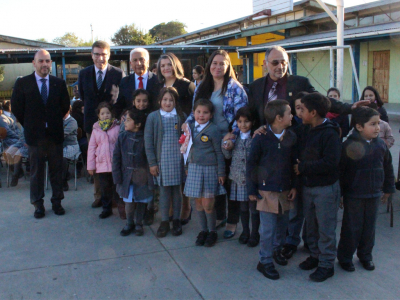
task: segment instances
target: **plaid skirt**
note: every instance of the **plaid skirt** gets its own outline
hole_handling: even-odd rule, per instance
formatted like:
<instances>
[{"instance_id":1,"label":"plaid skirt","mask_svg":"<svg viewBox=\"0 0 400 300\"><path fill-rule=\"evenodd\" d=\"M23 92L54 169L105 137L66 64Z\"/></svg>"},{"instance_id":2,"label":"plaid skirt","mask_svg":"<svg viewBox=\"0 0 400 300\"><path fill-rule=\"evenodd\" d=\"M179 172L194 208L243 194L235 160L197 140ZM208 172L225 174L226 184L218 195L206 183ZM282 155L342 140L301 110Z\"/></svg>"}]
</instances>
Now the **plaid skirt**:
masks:
<instances>
[{"instance_id":1,"label":"plaid skirt","mask_svg":"<svg viewBox=\"0 0 400 300\"><path fill-rule=\"evenodd\" d=\"M218 183L217 166L205 166L189 163L188 173L184 190L184 194L188 197L197 198L213 198L218 195L226 194L226 191L224 187Z\"/></svg>"},{"instance_id":2,"label":"plaid skirt","mask_svg":"<svg viewBox=\"0 0 400 300\"><path fill-rule=\"evenodd\" d=\"M63 157L69 159L73 160L78 158L80 153L80 149L78 144L74 145L68 145L63 148Z\"/></svg>"},{"instance_id":3,"label":"plaid skirt","mask_svg":"<svg viewBox=\"0 0 400 300\"><path fill-rule=\"evenodd\" d=\"M231 188L230 199L228 200L245 201L249 201L249 198L247 193L247 189L246 185L240 186L242 185L237 185L235 181L232 180L231 183Z\"/></svg>"}]
</instances>

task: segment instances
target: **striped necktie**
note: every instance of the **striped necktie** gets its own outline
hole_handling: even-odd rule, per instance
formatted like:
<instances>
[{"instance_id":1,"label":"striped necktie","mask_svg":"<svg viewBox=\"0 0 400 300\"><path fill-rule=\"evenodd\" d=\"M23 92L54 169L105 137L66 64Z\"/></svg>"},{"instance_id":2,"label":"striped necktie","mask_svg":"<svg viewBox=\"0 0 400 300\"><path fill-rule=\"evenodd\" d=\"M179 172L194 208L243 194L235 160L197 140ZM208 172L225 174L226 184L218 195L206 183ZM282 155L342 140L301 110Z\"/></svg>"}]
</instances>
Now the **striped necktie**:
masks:
<instances>
[{"instance_id":1,"label":"striped necktie","mask_svg":"<svg viewBox=\"0 0 400 300\"><path fill-rule=\"evenodd\" d=\"M45 104L47 103L48 95L47 87L46 83L47 79L42 78L42 79L39 80L42 82L41 92L41 96L44 103Z\"/></svg>"},{"instance_id":2,"label":"striped necktie","mask_svg":"<svg viewBox=\"0 0 400 300\"><path fill-rule=\"evenodd\" d=\"M268 102L272 101L277 99L277 95L276 90L277 82L274 82L269 92L268 97Z\"/></svg>"},{"instance_id":3,"label":"striped necktie","mask_svg":"<svg viewBox=\"0 0 400 300\"><path fill-rule=\"evenodd\" d=\"M103 82L102 73L103 75L103 73L100 69L98 72L97 83L97 87L99 91L100 89L100 88Z\"/></svg>"}]
</instances>

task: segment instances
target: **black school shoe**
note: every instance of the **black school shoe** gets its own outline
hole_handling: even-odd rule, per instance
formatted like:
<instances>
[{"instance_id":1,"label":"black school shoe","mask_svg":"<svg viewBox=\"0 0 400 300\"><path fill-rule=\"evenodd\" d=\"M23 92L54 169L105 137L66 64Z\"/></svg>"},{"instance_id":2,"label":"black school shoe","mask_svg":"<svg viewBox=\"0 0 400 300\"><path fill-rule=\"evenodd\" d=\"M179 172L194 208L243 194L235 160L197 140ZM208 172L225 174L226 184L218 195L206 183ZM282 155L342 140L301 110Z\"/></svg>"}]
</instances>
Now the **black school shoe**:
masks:
<instances>
[{"instance_id":1,"label":"black school shoe","mask_svg":"<svg viewBox=\"0 0 400 300\"><path fill-rule=\"evenodd\" d=\"M61 204L53 204L52 207L52 209L56 215L64 215L65 213L65 211Z\"/></svg>"},{"instance_id":2,"label":"black school shoe","mask_svg":"<svg viewBox=\"0 0 400 300\"><path fill-rule=\"evenodd\" d=\"M373 271L375 268L375 266L372 260L370 261L359 261L363 264L362 265L364 268L365 269L369 271Z\"/></svg>"},{"instance_id":3,"label":"black school shoe","mask_svg":"<svg viewBox=\"0 0 400 300\"><path fill-rule=\"evenodd\" d=\"M201 231L198 235L196 241L196 246L204 246L208 233L208 231Z\"/></svg>"},{"instance_id":4,"label":"black school shoe","mask_svg":"<svg viewBox=\"0 0 400 300\"><path fill-rule=\"evenodd\" d=\"M322 282L331 277L334 275L334 267L330 268L327 268L319 267L308 277L313 281L318 282Z\"/></svg>"},{"instance_id":5,"label":"black school shoe","mask_svg":"<svg viewBox=\"0 0 400 300\"><path fill-rule=\"evenodd\" d=\"M285 244L282 248L281 254L287 259L290 259L297 250L297 246L289 244Z\"/></svg>"},{"instance_id":6,"label":"black school shoe","mask_svg":"<svg viewBox=\"0 0 400 300\"><path fill-rule=\"evenodd\" d=\"M99 216L100 219L104 219L107 218L113 214L112 210L103 210L101 214Z\"/></svg>"},{"instance_id":7,"label":"black school shoe","mask_svg":"<svg viewBox=\"0 0 400 300\"><path fill-rule=\"evenodd\" d=\"M218 236L216 231L210 231L208 234L206 239L205 242L204 246L207 247L211 247L215 245L217 240Z\"/></svg>"},{"instance_id":8,"label":"black school shoe","mask_svg":"<svg viewBox=\"0 0 400 300\"><path fill-rule=\"evenodd\" d=\"M311 256L309 256L306 260L301 263L300 263L299 267L303 270L311 270L317 267L318 267L319 261L320 260Z\"/></svg>"},{"instance_id":9,"label":"black school shoe","mask_svg":"<svg viewBox=\"0 0 400 300\"><path fill-rule=\"evenodd\" d=\"M261 273L266 277L272 280L276 280L280 278L280 276L273 263L263 264L260 261L257 266L257 270Z\"/></svg>"},{"instance_id":10,"label":"black school shoe","mask_svg":"<svg viewBox=\"0 0 400 300\"><path fill-rule=\"evenodd\" d=\"M123 236L127 236L134 232L135 225L134 224L130 225L127 224L120 232L120 235Z\"/></svg>"},{"instance_id":11,"label":"black school shoe","mask_svg":"<svg viewBox=\"0 0 400 300\"><path fill-rule=\"evenodd\" d=\"M343 270L347 271L348 272L353 272L355 271L355 267L353 263L354 262L339 262L339 264Z\"/></svg>"},{"instance_id":12,"label":"black school shoe","mask_svg":"<svg viewBox=\"0 0 400 300\"><path fill-rule=\"evenodd\" d=\"M284 266L288 264L288 263L287 259L283 256L280 250L276 251L274 251L273 256L274 261L278 264Z\"/></svg>"},{"instance_id":13,"label":"black school shoe","mask_svg":"<svg viewBox=\"0 0 400 300\"><path fill-rule=\"evenodd\" d=\"M38 219L43 218L45 215L45 208L43 204L37 204L36 206L35 204L35 208L34 217Z\"/></svg>"},{"instance_id":14,"label":"black school shoe","mask_svg":"<svg viewBox=\"0 0 400 300\"><path fill-rule=\"evenodd\" d=\"M161 237L159 238L165 237L170 230L170 226L169 221L162 221L157 231L157 237Z\"/></svg>"},{"instance_id":15,"label":"black school shoe","mask_svg":"<svg viewBox=\"0 0 400 300\"><path fill-rule=\"evenodd\" d=\"M247 246L250 247L255 247L259 244L260 238L260 236L258 232L254 233L252 233L249 240L248 239Z\"/></svg>"}]
</instances>

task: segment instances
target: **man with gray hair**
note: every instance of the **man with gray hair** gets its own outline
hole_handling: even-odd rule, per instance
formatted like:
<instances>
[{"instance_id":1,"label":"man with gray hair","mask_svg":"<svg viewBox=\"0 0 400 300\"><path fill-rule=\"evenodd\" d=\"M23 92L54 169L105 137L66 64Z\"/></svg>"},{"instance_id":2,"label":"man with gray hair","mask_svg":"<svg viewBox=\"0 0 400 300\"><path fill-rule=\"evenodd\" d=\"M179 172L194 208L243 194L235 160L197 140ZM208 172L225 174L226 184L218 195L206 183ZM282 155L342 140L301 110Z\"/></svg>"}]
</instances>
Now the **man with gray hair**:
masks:
<instances>
[{"instance_id":1,"label":"man with gray hair","mask_svg":"<svg viewBox=\"0 0 400 300\"><path fill-rule=\"evenodd\" d=\"M149 92L150 96L149 102L152 109L156 108L156 102L159 90L157 76L149 71L149 60L150 62L149 52L143 48L135 48L130 53L130 65L134 73L122 79L119 88L119 96L117 102L114 107L115 108L117 117L119 117L123 110L132 106L132 94L137 89L143 89Z\"/></svg>"}]
</instances>

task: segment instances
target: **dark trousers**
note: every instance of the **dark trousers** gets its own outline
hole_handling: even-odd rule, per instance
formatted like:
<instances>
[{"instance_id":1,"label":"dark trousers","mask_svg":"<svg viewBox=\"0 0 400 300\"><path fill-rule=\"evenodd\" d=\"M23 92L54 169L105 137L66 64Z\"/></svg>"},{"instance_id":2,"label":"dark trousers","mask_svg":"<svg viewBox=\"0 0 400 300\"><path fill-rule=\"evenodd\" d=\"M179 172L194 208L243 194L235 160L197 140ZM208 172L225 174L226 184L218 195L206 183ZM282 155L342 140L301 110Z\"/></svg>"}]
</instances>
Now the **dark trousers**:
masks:
<instances>
[{"instance_id":1,"label":"dark trousers","mask_svg":"<svg viewBox=\"0 0 400 300\"><path fill-rule=\"evenodd\" d=\"M47 139L39 141L37 146L28 146L30 162L30 200L32 205L43 204L45 179L45 162L48 161L50 184L51 182L52 192L51 202L54 204L59 204L64 197L62 181L63 159L63 144L57 144Z\"/></svg>"},{"instance_id":2,"label":"dark trousers","mask_svg":"<svg viewBox=\"0 0 400 300\"><path fill-rule=\"evenodd\" d=\"M225 219L227 214L226 211L226 202L228 198L229 200L230 194L230 181L228 177L230 171L231 159L225 159L225 170L226 178L225 182L224 187L227 193L226 195L219 195L215 197L215 200L214 207L216 211L216 219L219 220L223 220ZM239 219L239 215L237 215L237 219L236 223L232 223L230 224L235 224L237 223ZM229 205L228 207L228 216L229 214ZM240 205L238 209L240 213ZM233 206L230 208L233 209ZM229 220L228 223L230 223Z\"/></svg>"},{"instance_id":3,"label":"dark trousers","mask_svg":"<svg viewBox=\"0 0 400 300\"><path fill-rule=\"evenodd\" d=\"M116 191L115 185L113 183L112 173L110 172L106 172L108 173L97 173L98 176L100 189L102 205L103 205L103 210L111 211L112 209L112 202L113 198L117 203L119 201L119 197Z\"/></svg>"},{"instance_id":4,"label":"dark trousers","mask_svg":"<svg viewBox=\"0 0 400 300\"><path fill-rule=\"evenodd\" d=\"M338 250L338 260L344 263L351 262L356 249L357 251L357 255L360 261L372 261L372 250L374 246L375 238L375 228L380 198L375 198L359 199L344 197L344 211L340 239Z\"/></svg>"}]
</instances>

